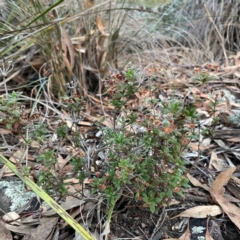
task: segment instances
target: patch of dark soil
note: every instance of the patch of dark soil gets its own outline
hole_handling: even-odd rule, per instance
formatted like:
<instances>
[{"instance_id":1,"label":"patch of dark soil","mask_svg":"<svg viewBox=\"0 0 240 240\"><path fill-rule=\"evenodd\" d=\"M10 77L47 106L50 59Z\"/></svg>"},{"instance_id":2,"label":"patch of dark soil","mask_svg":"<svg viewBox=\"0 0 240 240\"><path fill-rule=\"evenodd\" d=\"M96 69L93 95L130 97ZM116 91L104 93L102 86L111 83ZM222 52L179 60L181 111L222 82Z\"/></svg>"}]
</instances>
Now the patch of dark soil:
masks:
<instances>
[{"instance_id":1,"label":"patch of dark soil","mask_svg":"<svg viewBox=\"0 0 240 240\"><path fill-rule=\"evenodd\" d=\"M111 224L111 229L113 233L111 239L122 238L150 239L158 240L159 239L164 239L168 237L174 237L179 238L182 234L184 227L178 231L172 227L182 221L178 219L169 219L177 214L181 211L174 209L176 208L170 209L161 208L155 213L151 213L147 207L139 206L129 204L119 211L114 212Z\"/></svg>"},{"instance_id":2,"label":"patch of dark soil","mask_svg":"<svg viewBox=\"0 0 240 240\"><path fill-rule=\"evenodd\" d=\"M179 238L183 235L187 228L189 222L189 227L191 234L191 240L198 239L195 237L205 237L206 231L207 219L197 219L177 218L171 219L175 216L187 209L193 207L193 203L184 202L178 205L160 209L154 214L149 211L146 207L140 206L134 206L130 207L129 205L119 211L114 212L111 224L111 229L112 233L110 239L120 239L124 238L148 240L148 239L157 240L172 238ZM209 219L208 226L209 233L214 240L235 240L239 239L240 235L239 231L226 215ZM204 229L198 235L194 234L195 229Z\"/></svg>"},{"instance_id":3,"label":"patch of dark soil","mask_svg":"<svg viewBox=\"0 0 240 240\"><path fill-rule=\"evenodd\" d=\"M229 220L227 221L226 222L222 224L222 233L224 240L239 240L240 238L240 232L234 224Z\"/></svg>"}]
</instances>

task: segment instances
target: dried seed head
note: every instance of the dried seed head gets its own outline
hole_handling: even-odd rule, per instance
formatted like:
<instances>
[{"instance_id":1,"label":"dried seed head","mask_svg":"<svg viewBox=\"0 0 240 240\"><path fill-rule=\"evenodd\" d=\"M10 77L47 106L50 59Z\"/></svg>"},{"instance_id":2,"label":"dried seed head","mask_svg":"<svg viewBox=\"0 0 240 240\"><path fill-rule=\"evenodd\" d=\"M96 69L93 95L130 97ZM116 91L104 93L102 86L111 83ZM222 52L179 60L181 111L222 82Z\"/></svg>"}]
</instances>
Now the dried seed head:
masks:
<instances>
[{"instance_id":1,"label":"dried seed head","mask_svg":"<svg viewBox=\"0 0 240 240\"><path fill-rule=\"evenodd\" d=\"M152 115L150 118L150 121L154 122L152 121L154 121L154 117Z\"/></svg>"},{"instance_id":2,"label":"dried seed head","mask_svg":"<svg viewBox=\"0 0 240 240\"><path fill-rule=\"evenodd\" d=\"M164 202L169 202L169 198L165 197L167 198L164 198Z\"/></svg>"},{"instance_id":3,"label":"dried seed head","mask_svg":"<svg viewBox=\"0 0 240 240\"><path fill-rule=\"evenodd\" d=\"M96 172L95 175L98 177L100 177L101 173L100 172Z\"/></svg>"},{"instance_id":4,"label":"dried seed head","mask_svg":"<svg viewBox=\"0 0 240 240\"><path fill-rule=\"evenodd\" d=\"M92 184L94 180L92 178L88 180L89 184Z\"/></svg>"},{"instance_id":5,"label":"dried seed head","mask_svg":"<svg viewBox=\"0 0 240 240\"><path fill-rule=\"evenodd\" d=\"M139 125L141 124L142 120L141 118L137 118L136 121Z\"/></svg>"},{"instance_id":6,"label":"dried seed head","mask_svg":"<svg viewBox=\"0 0 240 240\"><path fill-rule=\"evenodd\" d=\"M189 126L192 130L193 129L195 128L195 124L194 123L190 123Z\"/></svg>"},{"instance_id":7,"label":"dried seed head","mask_svg":"<svg viewBox=\"0 0 240 240\"><path fill-rule=\"evenodd\" d=\"M159 120L155 120L153 123L154 126L157 127L161 126L161 121Z\"/></svg>"},{"instance_id":8,"label":"dried seed head","mask_svg":"<svg viewBox=\"0 0 240 240\"><path fill-rule=\"evenodd\" d=\"M104 191L106 189L106 185L104 184L100 184L99 186L102 191Z\"/></svg>"},{"instance_id":9,"label":"dried seed head","mask_svg":"<svg viewBox=\"0 0 240 240\"><path fill-rule=\"evenodd\" d=\"M121 178L121 172L117 170L116 172L115 170L116 178L119 179Z\"/></svg>"},{"instance_id":10,"label":"dried seed head","mask_svg":"<svg viewBox=\"0 0 240 240\"><path fill-rule=\"evenodd\" d=\"M195 67L194 70L196 74L198 74L200 70L198 67Z\"/></svg>"},{"instance_id":11,"label":"dried seed head","mask_svg":"<svg viewBox=\"0 0 240 240\"><path fill-rule=\"evenodd\" d=\"M176 192L180 192L181 189L179 187L175 187L174 190Z\"/></svg>"},{"instance_id":12,"label":"dried seed head","mask_svg":"<svg viewBox=\"0 0 240 240\"><path fill-rule=\"evenodd\" d=\"M149 114L147 114L145 115L146 119L150 119L151 115Z\"/></svg>"},{"instance_id":13,"label":"dried seed head","mask_svg":"<svg viewBox=\"0 0 240 240\"><path fill-rule=\"evenodd\" d=\"M153 131L151 130L153 129L149 128L147 129L148 133L151 133Z\"/></svg>"},{"instance_id":14,"label":"dried seed head","mask_svg":"<svg viewBox=\"0 0 240 240\"><path fill-rule=\"evenodd\" d=\"M181 144L185 146L189 144L189 140L186 138L182 138L181 143Z\"/></svg>"},{"instance_id":15,"label":"dried seed head","mask_svg":"<svg viewBox=\"0 0 240 240\"><path fill-rule=\"evenodd\" d=\"M208 64L207 67L210 71L211 70L213 66L212 64Z\"/></svg>"},{"instance_id":16,"label":"dried seed head","mask_svg":"<svg viewBox=\"0 0 240 240\"><path fill-rule=\"evenodd\" d=\"M163 129L163 131L169 134L172 133L172 128L168 127L167 127Z\"/></svg>"},{"instance_id":17,"label":"dried seed head","mask_svg":"<svg viewBox=\"0 0 240 240\"><path fill-rule=\"evenodd\" d=\"M219 70L219 66L217 65L216 66L215 64L214 69L216 72Z\"/></svg>"}]
</instances>

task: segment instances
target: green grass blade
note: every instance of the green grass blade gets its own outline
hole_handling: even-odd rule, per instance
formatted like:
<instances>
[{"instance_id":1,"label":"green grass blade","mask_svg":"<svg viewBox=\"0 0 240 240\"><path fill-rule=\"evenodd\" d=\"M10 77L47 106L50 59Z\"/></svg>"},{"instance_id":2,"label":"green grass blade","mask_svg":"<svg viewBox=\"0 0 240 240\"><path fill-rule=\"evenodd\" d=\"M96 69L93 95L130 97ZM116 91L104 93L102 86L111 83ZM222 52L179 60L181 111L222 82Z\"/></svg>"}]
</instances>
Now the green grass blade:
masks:
<instances>
[{"instance_id":1,"label":"green grass blade","mask_svg":"<svg viewBox=\"0 0 240 240\"><path fill-rule=\"evenodd\" d=\"M33 23L37 21L38 19L42 18L45 14L58 5L64 1L65 0L59 0L58 2L54 4L50 7L48 8L34 19L29 23L25 26L25 28L29 26Z\"/></svg>"}]
</instances>

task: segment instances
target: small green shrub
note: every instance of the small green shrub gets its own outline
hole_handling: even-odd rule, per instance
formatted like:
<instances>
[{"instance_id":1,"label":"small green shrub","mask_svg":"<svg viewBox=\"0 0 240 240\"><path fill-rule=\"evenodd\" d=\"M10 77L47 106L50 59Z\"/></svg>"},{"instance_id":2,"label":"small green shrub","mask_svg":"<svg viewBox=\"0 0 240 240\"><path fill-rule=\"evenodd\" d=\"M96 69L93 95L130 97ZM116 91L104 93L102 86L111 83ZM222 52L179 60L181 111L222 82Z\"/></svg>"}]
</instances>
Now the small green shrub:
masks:
<instances>
[{"instance_id":1,"label":"small green shrub","mask_svg":"<svg viewBox=\"0 0 240 240\"><path fill-rule=\"evenodd\" d=\"M66 185L65 187L64 181L65 177L60 175L62 174L57 171L57 169L55 165L57 161L56 162L56 157L53 149L52 151L47 151L37 157L37 162L39 162L43 165L37 177L37 181L38 185L42 187L48 194L58 196L64 196L67 192Z\"/></svg>"},{"instance_id":2,"label":"small green shrub","mask_svg":"<svg viewBox=\"0 0 240 240\"><path fill-rule=\"evenodd\" d=\"M106 92L111 100L110 101L120 115L115 117L115 129L104 129L103 142L107 148L104 165L96 174L92 182L92 186L95 192L101 191L105 193L109 204L113 204L122 193L138 201L142 201L149 204L150 209L153 213L158 205L167 205L175 193L182 195L183 189L189 187L188 182L184 175L186 162L181 159L191 139L198 137L194 127L198 117L196 113L196 108L192 105L184 106L184 102L174 98L168 102L163 102L157 107L153 104L159 100L149 95L145 102L146 106L140 106L141 112L136 111L128 102L133 102L138 100L136 95L143 95L147 92L151 92L138 84L138 78L135 69L130 69L126 72L118 75L114 78L105 83Z\"/></svg>"},{"instance_id":3,"label":"small green shrub","mask_svg":"<svg viewBox=\"0 0 240 240\"><path fill-rule=\"evenodd\" d=\"M7 94L4 96L0 98L0 107L1 115L0 122L5 125L7 129L12 129L13 131L17 131L18 127L22 124L22 118L23 112L20 105L19 100L19 99L22 94L22 92L16 92L14 90L11 94Z\"/></svg>"},{"instance_id":4,"label":"small green shrub","mask_svg":"<svg viewBox=\"0 0 240 240\"><path fill-rule=\"evenodd\" d=\"M215 71L218 71L219 66L213 66L212 64L208 64L208 71L201 71L197 68L196 67L195 71L197 74L198 75L194 78L192 79L199 82L201 86L200 91L200 93L201 95L204 85L210 81L216 80L217 78L217 77L211 74L210 75L210 71L211 71L213 67Z\"/></svg>"},{"instance_id":5,"label":"small green shrub","mask_svg":"<svg viewBox=\"0 0 240 240\"><path fill-rule=\"evenodd\" d=\"M168 205L175 193L183 197L183 190L189 187L187 178L185 177L186 167L183 156L191 141L199 138L198 134L199 118L194 104L199 102L199 95L195 97L189 105L186 100L187 96L183 93L183 100L173 96L171 100L159 101L150 87L139 84L139 75L134 67L125 72L117 74L104 83L105 95L114 108L113 115L113 128L102 127L100 122L102 134L100 146L92 151L91 156L80 151L78 156L73 156L71 160L75 174L81 183L88 177L90 181L93 192L101 192L105 195L112 212L114 205L122 194L138 202L147 204L153 213L158 207ZM59 141L71 140L78 149L85 149L85 139L75 123L80 120L81 112L85 110L86 102L80 97L72 93L70 97L63 97L64 107L70 112L75 131L71 131L66 125L59 126L56 131ZM66 194L66 187L63 182L65 178L61 177L56 169L56 153L52 150L48 150L39 156L37 161L42 163L45 168L41 170L38 176L38 184L51 193ZM219 97L215 96L210 106L213 115L216 111L216 107L219 102ZM98 166L98 148L102 149L102 163ZM210 134L214 129L215 125L204 129L202 133ZM207 76L207 81L200 79L200 74L197 78L203 85L214 77ZM90 165L94 171L90 171ZM93 174L93 178L89 177Z\"/></svg>"}]
</instances>

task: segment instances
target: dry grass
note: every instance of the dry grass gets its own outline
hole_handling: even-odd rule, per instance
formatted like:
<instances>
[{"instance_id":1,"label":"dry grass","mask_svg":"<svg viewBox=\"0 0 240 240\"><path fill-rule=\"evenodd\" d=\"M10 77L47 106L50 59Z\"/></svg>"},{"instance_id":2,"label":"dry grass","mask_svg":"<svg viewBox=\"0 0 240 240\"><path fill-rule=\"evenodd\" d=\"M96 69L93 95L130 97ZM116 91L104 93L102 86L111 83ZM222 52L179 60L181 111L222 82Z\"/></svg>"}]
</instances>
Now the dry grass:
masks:
<instances>
[{"instance_id":1,"label":"dry grass","mask_svg":"<svg viewBox=\"0 0 240 240\"><path fill-rule=\"evenodd\" d=\"M176 22L178 23L174 29L176 29L176 33L175 38L181 42L186 46L193 47L202 51L209 60L224 63L226 60L226 56L224 56L224 50L228 55L238 51L239 51L239 24L240 20L239 18L240 4L238 0L228 1L208 0L210 1L205 1L205 8L200 1L190 1L186 3L180 8L176 17Z\"/></svg>"},{"instance_id":2,"label":"dry grass","mask_svg":"<svg viewBox=\"0 0 240 240\"><path fill-rule=\"evenodd\" d=\"M17 4L12 2L7 5L4 1L0 2L4 7L1 20L3 24L0 30L0 46L1 52L0 57L15 62L14 71L5 79L10 89L33 88L31 96L37 96L36 88L45 88L50 98L58 97L66 92L65 84L74 81L78 86L78 93L86 98L88 91L97 91L99 83L108 75L122 69L131 61L138 68L143 68L150 64L160 64L171 66L172 64L189 65L202 64L208 61L219 63L227 62L227 56L233 52L239 51L238 13L240 4L235 0L230 3L215 0L206 2L205 8L196 1L189 1L183 4L179 1L173 1L164 7L158 6L146 11L134 1L110 1L96 0L94 5L91 0L79 1L73 0L59 1L52 7L47 0L40 0L27 3L21 0Z\"/></svg>"}]
</instances>

